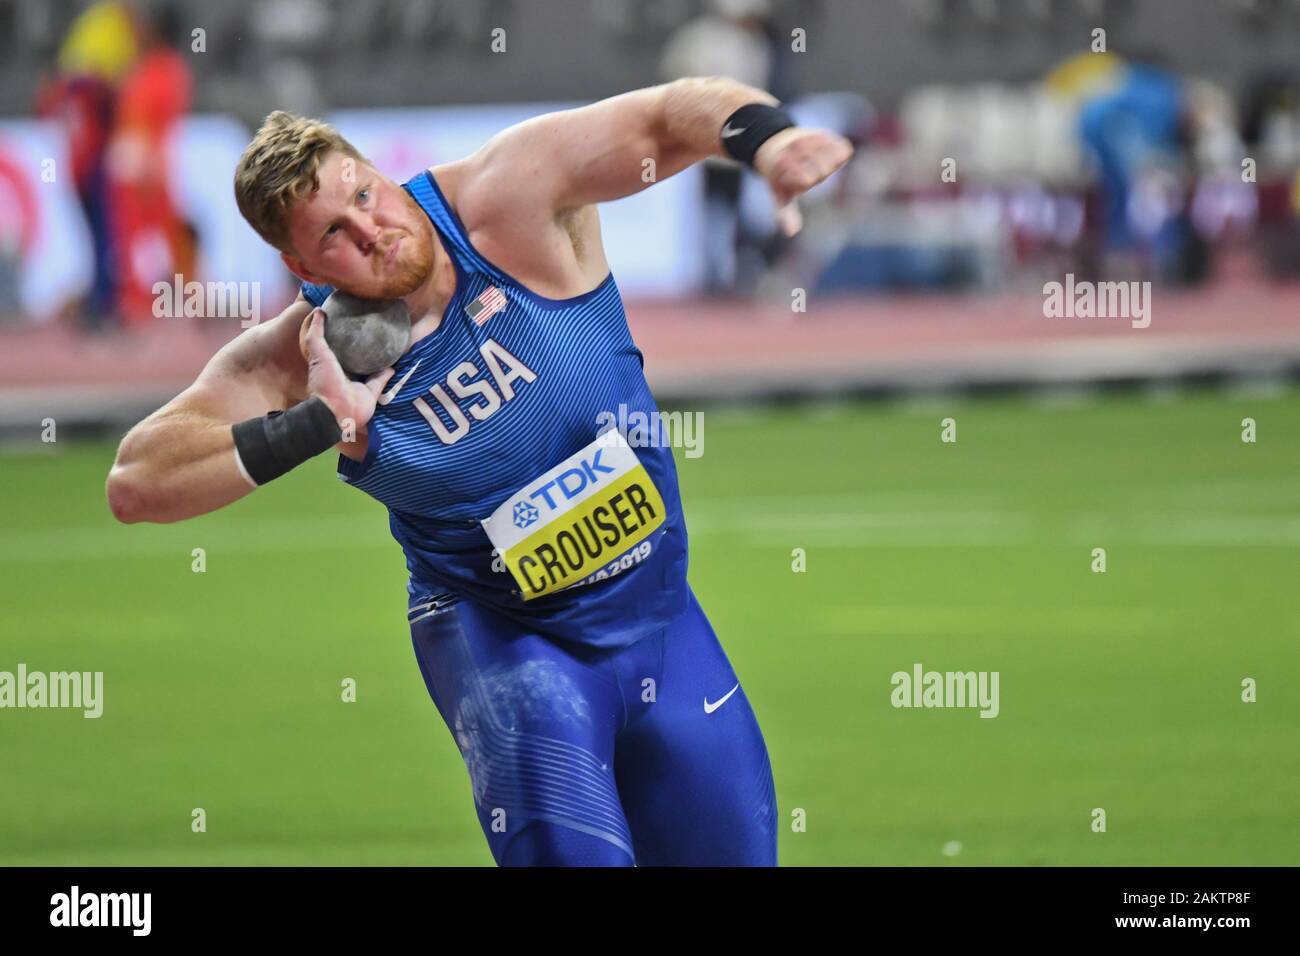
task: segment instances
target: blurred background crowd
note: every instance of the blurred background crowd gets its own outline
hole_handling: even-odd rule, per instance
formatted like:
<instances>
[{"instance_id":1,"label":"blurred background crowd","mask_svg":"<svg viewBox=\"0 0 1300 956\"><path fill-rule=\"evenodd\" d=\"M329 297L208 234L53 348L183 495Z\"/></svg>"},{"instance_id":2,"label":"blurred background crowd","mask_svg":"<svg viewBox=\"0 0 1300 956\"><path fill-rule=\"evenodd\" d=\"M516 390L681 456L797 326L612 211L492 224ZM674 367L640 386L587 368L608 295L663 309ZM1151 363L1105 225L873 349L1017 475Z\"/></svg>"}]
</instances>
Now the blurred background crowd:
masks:
<instances>
[{"instance_id":1,"label":"blurred background crowd","mask_svg":"<svg viewBox=\"0 0 1300 956\"><path fill-rule=\"evenodd\" d=\"M792 241L778 234L763 184L727 161L708 161L642 195L603 207L603 226L614 272L629 299L657 304L656 319L787 313L796 287L862 334L881 305L932 294L930 315L953 310L951 295L1034 296L1052 279L1149 280L1165 290L1214 287L1263 291L1258 313L1270 329L1300 268L1300 3L1292 0L804 0L259 0L8 0L0 12L0 331L15 358L0 364L0 387L39 382L70 334L108 342L170 324L168 354L188 347L175 326L210 340L239 331L228 317L160 318L156 282L256 282L264 315L272 315L294 295L294 280L236 214L229 178L242 147L267 111L279 107L328 118L399 182L425 166L467 154L503 126L535 114L686 75L724 74L768 89L790 104L802 122L836 128L859 145L852 164L805 199L805 231ZM195 360L184 359L171 377L180 382Z\"/></svg>"}]
</instances>

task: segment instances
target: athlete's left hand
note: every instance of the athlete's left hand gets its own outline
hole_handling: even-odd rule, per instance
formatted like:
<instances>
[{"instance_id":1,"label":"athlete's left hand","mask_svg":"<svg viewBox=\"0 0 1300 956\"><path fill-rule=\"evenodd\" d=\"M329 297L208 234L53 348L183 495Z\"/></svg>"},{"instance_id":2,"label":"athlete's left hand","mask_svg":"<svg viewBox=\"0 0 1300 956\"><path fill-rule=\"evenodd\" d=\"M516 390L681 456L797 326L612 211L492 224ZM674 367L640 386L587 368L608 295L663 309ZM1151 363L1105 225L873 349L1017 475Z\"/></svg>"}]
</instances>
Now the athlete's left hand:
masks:
<instances>
[{"instance_id":1,"label":"athlete's left hand","mask_svg":"<svg viewBox=\"0 0 1300 956\"><path fill-rule=\"evenodd\" d=\"M787 236L793 236L802 226L802 218L795 203L796 198L840 169L850 158L853 148L849 140L837 134L823 130L803 128L796 126L778 132L761 145L754 157L754 169L767 180L778 209L778 221Z\"/></svg>"}]
</instances>

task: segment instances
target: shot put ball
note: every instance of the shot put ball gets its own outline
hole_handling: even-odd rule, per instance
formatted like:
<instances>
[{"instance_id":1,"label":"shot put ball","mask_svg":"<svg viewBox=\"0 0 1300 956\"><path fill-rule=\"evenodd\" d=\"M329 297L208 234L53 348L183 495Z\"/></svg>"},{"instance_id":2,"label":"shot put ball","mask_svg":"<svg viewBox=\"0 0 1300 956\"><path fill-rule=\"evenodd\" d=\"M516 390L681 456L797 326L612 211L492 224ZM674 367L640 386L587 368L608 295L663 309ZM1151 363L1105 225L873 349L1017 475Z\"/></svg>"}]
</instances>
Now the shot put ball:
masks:
<instances>
[{"instance_id":1,"label":"shot put ball","mask_svg":"<svg viewBox=\"0 0 1300 956\"><path fill-rule=\"evenodd\" d=\"M371 375L393 364L408 348L411 336L410 313L401 299L368 300L340 291L334 291L321 306L326 315L325 338L344 370L352 374Z\"/></svg>"}]
</instances>

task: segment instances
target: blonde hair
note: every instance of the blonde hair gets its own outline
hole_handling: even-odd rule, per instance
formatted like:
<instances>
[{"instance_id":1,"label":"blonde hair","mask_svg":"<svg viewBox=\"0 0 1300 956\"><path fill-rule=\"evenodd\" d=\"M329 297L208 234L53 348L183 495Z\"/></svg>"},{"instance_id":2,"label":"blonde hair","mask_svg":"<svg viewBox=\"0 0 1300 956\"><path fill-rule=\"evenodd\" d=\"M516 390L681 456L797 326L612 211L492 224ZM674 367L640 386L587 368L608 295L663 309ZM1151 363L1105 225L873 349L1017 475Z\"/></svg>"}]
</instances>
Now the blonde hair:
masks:
<instances>
[{"instance_id":1,"label":"blonde hair","mask_svg":"<svg viewBox=\"0 0 1300 956\"><path fill-rule=\"evenodd\" d=\"M235 173L234 186L237 205L242 215L263 239L282 251L291 251L288 236L288 212L293 203L319 190L319 164L330 151L335 150L361 162L369 163L334 127L321 121L292 114L285 111L275 111L268 115L241 157Z\"/></svg>"}]
</instances>

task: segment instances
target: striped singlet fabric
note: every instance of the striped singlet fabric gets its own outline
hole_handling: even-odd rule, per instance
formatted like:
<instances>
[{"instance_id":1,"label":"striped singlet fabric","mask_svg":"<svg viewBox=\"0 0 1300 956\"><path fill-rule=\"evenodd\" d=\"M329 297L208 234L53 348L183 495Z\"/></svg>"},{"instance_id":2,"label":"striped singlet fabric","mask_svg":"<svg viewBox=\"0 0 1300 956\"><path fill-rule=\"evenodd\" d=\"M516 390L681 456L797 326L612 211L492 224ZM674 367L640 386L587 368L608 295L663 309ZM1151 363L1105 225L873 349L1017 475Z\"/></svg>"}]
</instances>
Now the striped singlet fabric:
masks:
<instances>
[{"instance_id":1,"label":"striped singlet fabric","mask_svg":"<svg viewBox=\"0 0 1300 956\"><path fill-rule=\"evenodd\" d=\"M658 415L612 274L587 293L558 301L533 293L480 254L430 171L426 170L402 184L429 218L456 271L456 288L436 331L414 342L395 364L386 392L401 384L393 401L375 407L364 461L339 456L338 476L386 505L392 533L406 554L411 603L447 595L479 601L546 636L598 647L622 647L662 628L687 608L687 539L674 460ZM301 292L313 305L322 305L333 288L305 282Z\"/></svg>"}]
</instances>

